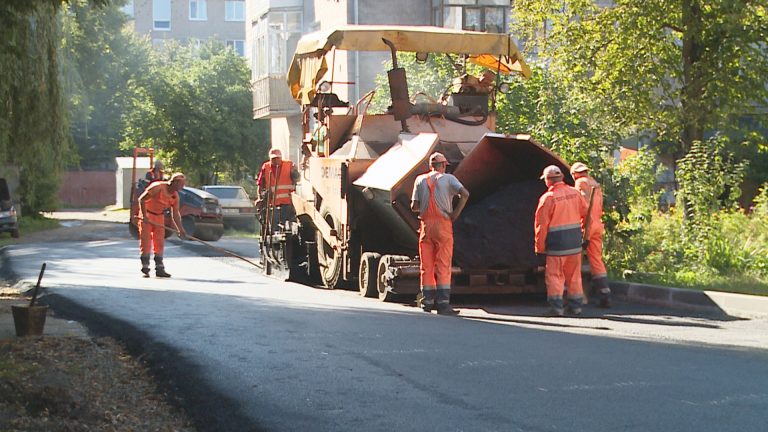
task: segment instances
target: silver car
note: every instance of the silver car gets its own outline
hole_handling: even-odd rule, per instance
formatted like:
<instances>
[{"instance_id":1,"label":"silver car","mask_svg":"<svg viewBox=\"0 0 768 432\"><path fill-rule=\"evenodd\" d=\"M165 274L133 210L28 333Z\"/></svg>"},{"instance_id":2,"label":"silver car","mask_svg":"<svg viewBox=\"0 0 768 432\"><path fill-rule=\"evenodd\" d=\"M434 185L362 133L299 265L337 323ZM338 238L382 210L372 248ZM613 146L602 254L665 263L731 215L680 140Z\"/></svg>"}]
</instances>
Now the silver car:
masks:
<instances>
[{"instance_id":1,"label":"silver car","mask_svg":"<svg viewBox=\"0 0 768 432\"><path fill-rule=\"evenodd\" d=\"M248 231L254 232L256 228L256 208L254 204L243 187L231 185L206 185L201 188L217 197L222 208L225 226Z\"/></svg>"}]
</instances>

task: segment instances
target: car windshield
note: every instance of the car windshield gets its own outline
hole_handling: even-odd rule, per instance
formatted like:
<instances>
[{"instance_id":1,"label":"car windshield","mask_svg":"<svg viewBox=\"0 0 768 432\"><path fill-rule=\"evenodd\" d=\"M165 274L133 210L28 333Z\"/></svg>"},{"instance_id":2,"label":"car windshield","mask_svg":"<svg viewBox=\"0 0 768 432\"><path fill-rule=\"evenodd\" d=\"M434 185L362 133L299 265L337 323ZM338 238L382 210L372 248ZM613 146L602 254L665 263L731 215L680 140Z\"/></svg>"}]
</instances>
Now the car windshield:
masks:
<instances>
[{"instance_id":1,"label":"car windshield","mask_svg":"<svg viewBox=\"0 0 768 432\"><path fill-rule=\"evenodd\" d=\"M205 190L215 195L220 198L225 199L242 199L246 200L249 199L248 195L243 188L219 187L206 187Z\"/></svg>"}]
</instances>

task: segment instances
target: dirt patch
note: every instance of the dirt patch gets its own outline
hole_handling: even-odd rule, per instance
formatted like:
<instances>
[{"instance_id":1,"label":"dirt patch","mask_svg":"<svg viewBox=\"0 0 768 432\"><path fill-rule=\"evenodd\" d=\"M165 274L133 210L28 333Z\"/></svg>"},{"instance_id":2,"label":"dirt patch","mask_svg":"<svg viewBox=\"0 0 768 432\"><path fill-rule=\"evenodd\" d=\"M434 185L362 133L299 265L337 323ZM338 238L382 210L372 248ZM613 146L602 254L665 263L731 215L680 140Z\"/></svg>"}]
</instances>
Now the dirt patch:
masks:
<instances>
[{"instance_id":1,"label":"dirt patch","mask_svg":"<svg viewBox=\"0 0 768 432\"><path fill-rule=\"evenodd\" d=\"M0 430L17 431L194 431L189 421L166 402L166 396L158 391L144 365L129 356L120 345L110 338L86 339L74 337L23 338L0 340Z\"/></svg>"}]
</instances>

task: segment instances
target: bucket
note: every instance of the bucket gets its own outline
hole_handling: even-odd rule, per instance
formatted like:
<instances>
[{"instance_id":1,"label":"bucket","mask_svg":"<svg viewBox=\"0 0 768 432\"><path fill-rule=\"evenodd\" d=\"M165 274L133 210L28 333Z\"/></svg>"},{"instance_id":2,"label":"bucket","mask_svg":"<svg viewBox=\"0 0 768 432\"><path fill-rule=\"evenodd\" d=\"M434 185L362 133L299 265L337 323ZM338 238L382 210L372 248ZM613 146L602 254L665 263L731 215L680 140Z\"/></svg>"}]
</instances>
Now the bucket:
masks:
<instances>
[{"instance_id":1,"label":"bucket","mask_svg":"<svg viewBox=\"0 0 768 432\"><path fill-rule=\"evenodd\" d=\"M43 334L44 325L48 309L48 306L37 306L13 305L12 310L17 337L30 336L39 336Z\"/></svg>"}]
</instances>

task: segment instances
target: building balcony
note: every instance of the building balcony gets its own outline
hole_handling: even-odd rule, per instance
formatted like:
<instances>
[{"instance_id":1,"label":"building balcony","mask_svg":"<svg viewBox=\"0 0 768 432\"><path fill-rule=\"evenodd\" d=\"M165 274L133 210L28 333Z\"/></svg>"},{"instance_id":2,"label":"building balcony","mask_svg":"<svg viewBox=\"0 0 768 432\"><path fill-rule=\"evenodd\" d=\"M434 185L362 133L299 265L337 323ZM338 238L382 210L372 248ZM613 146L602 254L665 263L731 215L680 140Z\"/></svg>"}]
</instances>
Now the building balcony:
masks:
<instances>
[{"instance_id":1,"label":"building balcony","mask_svg":"<svg viewBox=\"0 0 768 432\"><path fill-rule=\"evenodd\" d=\"M253 83L253 119L264 119L297 115L300 113L300 106L293 99L289 91L284 74L277 74L257 79Z\"/></svg>"}]
</instances>

